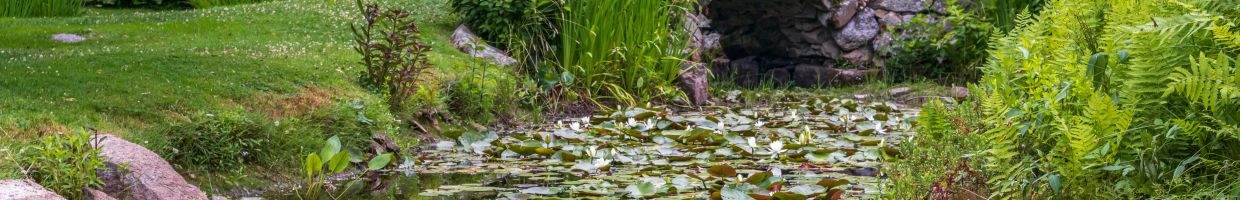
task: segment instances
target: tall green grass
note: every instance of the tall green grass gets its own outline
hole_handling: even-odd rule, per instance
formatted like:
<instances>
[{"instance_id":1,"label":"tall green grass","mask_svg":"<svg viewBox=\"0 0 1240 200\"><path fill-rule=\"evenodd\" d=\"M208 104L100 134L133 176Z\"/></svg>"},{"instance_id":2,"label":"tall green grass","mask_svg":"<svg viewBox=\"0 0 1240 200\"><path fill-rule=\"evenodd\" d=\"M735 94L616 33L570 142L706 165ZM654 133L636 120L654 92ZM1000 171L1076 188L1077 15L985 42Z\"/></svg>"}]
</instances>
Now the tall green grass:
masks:
<instances>
[{"instance_id":1,"label":"tall green grass","mask_svg":"<svg viewBox=\"0 0 1240 200\"><path fill-rule=\"evenodd\" d=\"M632 105L678 94L683 95L673 85L679 70L679 65L684 55L684 42L676 37L683 32L673 26L675 19L672 14L674 8L670 2L663 0L575 0L565 2L564 17L561 22L562 36L560 63L562 81L572 88L578 89L589 99L613 100L613 103Z\"/></svg>"},{"instance_id":2,"label":"tall green grass","mask_svg":"<svg viewBox=\"0 0 1240 200\"><path fill-rule=\"evenodd\" d=\"M84 0L0 0L0 17L23 17L46 16L70 16L79 14L83 6Z\"/></svg>"}]
</instances>

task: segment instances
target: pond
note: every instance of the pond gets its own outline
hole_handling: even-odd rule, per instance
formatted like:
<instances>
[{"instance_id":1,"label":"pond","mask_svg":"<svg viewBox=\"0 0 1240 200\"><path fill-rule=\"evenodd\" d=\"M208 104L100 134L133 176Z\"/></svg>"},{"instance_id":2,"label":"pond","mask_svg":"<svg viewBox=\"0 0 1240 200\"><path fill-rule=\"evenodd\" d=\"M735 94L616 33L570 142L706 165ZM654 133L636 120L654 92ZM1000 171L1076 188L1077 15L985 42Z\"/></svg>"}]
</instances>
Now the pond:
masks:
<instances>
[{"instance_id":1,"label":"pond","mask_svg":"<svg viewBox=\"0 0 1240 200\"><path fill-rule=\"evenodd\" d=\"M649 108L631 108L603 115L560 121L535 131L464 133L450 141L442 141L419 153L416 164L404 175L391 175L391 181L381 195L401 199L533 199L556 198L626 199L637 198L668 199L853 199L879 198L884 177L883 157L898 156L895 145L912 137L911 124L917 111L888 103L866 103L834 98L810 98L812 99L737 108L711 107L696 111L672 112Z\"/></svg>"}]
</instances>

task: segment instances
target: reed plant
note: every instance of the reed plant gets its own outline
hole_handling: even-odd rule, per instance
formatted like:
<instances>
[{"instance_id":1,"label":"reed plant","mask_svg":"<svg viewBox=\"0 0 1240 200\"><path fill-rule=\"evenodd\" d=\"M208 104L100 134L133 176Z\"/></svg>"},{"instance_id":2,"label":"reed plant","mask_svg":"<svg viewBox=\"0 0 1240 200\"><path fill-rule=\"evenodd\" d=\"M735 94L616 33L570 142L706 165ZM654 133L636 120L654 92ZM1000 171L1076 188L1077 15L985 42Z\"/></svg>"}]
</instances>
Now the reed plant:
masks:
<instances>
[{"instance_id":1,"label":"reed plant","mask_svg":"<svg viewBox=\"0 0 1240 200\"><path fill-rule=\"evenodd\" d=\"M672 14L677 8L666 0L577 0L565 2L561 31L560 65L562 81L571 88L575 89L596 104L600 104L599 100L610 100L617 104L633 105L676 95L684 95L673 86L684 57L684 41L677 36L684 33L674 26L676 18Z\"/></svg>"},{"instance_id":2,"label":"reed plant","mask_svg":"<svg viewBox=\"0 0 1240 200\"><path fill-rule=\"evenodd\" d=\"M83 6L84 0L0 0L0 17L27 17L50 16L72 16L80 13Z\"/></svg>"}]
</instances>

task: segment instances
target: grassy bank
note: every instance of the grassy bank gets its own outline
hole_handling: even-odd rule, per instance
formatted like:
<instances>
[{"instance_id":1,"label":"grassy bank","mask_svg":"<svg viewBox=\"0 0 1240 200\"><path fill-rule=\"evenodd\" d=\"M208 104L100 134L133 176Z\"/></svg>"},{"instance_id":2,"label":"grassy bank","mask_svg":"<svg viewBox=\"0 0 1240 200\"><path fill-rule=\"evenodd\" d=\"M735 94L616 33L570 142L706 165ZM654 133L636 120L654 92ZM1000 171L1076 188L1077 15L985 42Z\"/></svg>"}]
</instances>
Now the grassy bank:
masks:
<instances>
[{"instance_id":1,"label":"grassy bank","mask_svg":"<svg viewBox=\"0 0 1240 200\"><path fill-rule=\"evenodd\" d=\"M0 178L21 177L14 159L19 151L40 136L84 126L116 134L167 156L169 126L214 113L239 113L279 127L283 134L316 134L315 141L337 131L331 123L353 119L357 114L348 108L363 104L367 118L390 118L381 99L357 87L354 81L359 71L358 57L351 47L348 24L359 20L351 1L327 2L304 0L291 0L204 9L159 11L137 10L86 9L81 16L49 18L0 18L0 26L6 30L0 39L0 86L0 133L6 140L0 142ZM444 0L431 0L412 3L384 2L384 4L413 10L425 32L424 40L434 48L429 57L436 69L435 80L447 80L481 66L483 70L501 70L485 65L456 51L447 42L455 21L448 12ZM75 33L89 38L84 42L69 44L55 42L49 38L56 33ZM276 169L296 167L288 164L298 157L290 157L286 160L262 161ZM408 134L393 134L401 140L412 140Z\"/></svg>"}]
</instances>

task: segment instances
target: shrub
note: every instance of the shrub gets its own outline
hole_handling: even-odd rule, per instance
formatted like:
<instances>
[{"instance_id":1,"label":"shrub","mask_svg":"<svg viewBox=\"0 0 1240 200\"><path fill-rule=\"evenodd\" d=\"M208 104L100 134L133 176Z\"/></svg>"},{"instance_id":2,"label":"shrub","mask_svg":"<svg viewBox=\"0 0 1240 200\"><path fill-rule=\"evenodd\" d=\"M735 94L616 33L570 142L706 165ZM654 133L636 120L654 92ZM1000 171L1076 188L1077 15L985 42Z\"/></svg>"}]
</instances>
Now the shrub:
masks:
<instances>
[{"instance_id":1,"label":"shrub","mask_svg":"<svg viewBox=\"0 0 1240 200\"><path fill-rule=\"evenodd\" d=\"M41 185L71 199L78 199L82 197L84 188L102 186L102 180L96 175L96 170L101 168L105 165L99 155L100 150L92 143L92 134L84 130L79 130L74 133L70 133L59 135L46 136L40 140L39 144L23 149L19 162L28 170L27 174Z\"/></svg>"},{"instance_id":2,"label":"shrub","mask_svg":"<svg viewBox=\"0 0 1240 200\"><path fill-rule=\"evenodd\" d=\"M48 16L72 16L77 15L81 12L81 8L85 0L2 0L0 3L0 17L25 17Z\"/></svg>"},{"instance_id":3,"label":"shrub","mask_svg":"<svg viewBox=\"0 0 1240 200\"><path fill-rule=\"evenodd\" d=\"M971 158L985 149L985 140L977 132L980 124L972 123L980 114L972 102L949 104L937 100L933 100L922 105L922 109L916 119L916 136L905 142L899 142L899 154L886 156L884 161L890 163L891 181L885 186L890 188L885 195L889 199L922 199L934 192L939 192L955 198L947 199L984 199L986 192L985 182L970 182L978 178L985 179L979 174L959 173L980 166L981 159ZM962 197L978 197L969 195L983 195L982 198L959 198ZM956 169L950 172L944 169ZM951 175L962 175L957 177Z\"/></svg>"},{"instance_id":4,"label":"shrub","mask_svg":"<svg viewBox=\"0 0 1240 200\"><path fill-rule=\"evenodd\" d=\"M291 118L281 123L293 130L288 130L303 136L312 136L316 139L324 138L334 135L339 137L346 146L360 146L367 145L372 133L392 133L397 131L395 118L381 106L367 105L361 99L351 101L340 101L331 106L311 112L308 116L297 118Z\"/></svg>"},{"instance_id":5,"label":"shrub","mask_svg":"<svg viewBox=\"0 0 1240 200\"><path fill-rule=\"evenodd\" d=\"M986 153L988 170L994 175L990 182L996 197L1049 198L1225 198L1240 195L1240 114L1240 86L1235 61L1240 45L1235 39L1239 34L1230 30L1236 23L1235 1L1188 0L1184 1L1070 0L1051 0L1036 17L1025 15L1011 34L991 41L990 57L979 85L987 130L983 133L990 143Z\"/></svg>"},{"instance_id":6,"label":"shrub","mask_svg":"<svg viewBox=\"0 0 1240 200\"><path fill-rule=\"evenodd\" d=\"M512 75L505 72L490 72L484 69L476 69L457 78L448 88L446 96L448 100L448 106L454 114L470 119L474 119L484 122L489 122L497 116L503 116L515 111L520 105L521 100L530 96L523 89L525 85Z\"/></svg>"},{"instance_id":7,"label":"shrub","mask_svg":"<svg viewBox=\"0 0 1240 200\"><path fill-rule=\"evenodd\" d=\"M419 80L427 69L432 67L428 61L426 55L431 49L420 42L421 34L417 24L409 17L411 13L398 9L383 10L376 4L364 4L359 0L357 2L364 22L350 26L354 36L356 51L363 56L361 62L366 69L359 80L363 87L385 96L390 109L399 115L409 115L406 103L418 88Z\"/></svg>"},{"instance_id":8,"label":"shrub","mask_svg":"<svg viewBox=\"0 0 1240 200\"><path fill-rule=\"evenodd\" d=\"M679 24L672 15L673 7L665 0L579 0L565 2L564 18L561 22L562 36L560 60L560 76L561 83L582 92L584 98L592 100L601 99L613 101L618 104L633 105L648 102L655 99L683 94L672 85L679 74L680 64L684 57L684 41L678 35L684 34L674 27Z\"/></svg>"},{"instance_id":9,"label":"shrub","mask_svg":"<svg viewBox=\"0 0 1240 200\"><path fill-rule=\"evenodd\" d=\"M280 160L286 156L295 155L300 145L296 145L297 137L290 134L280 132L274 124L266 121L262 117L238 113L224 112L216 114L205 113L196 115L186 122L171 125L161 130L162 135L166 138L167 146L163 156L180 168L210 171L219 171L238 170L246 164L256 164L266 161Z\"/></svg>"},{"instance_id":10,"label":"shrub","mask_svg":"<svg viewBox=\"0 0 1240 200\"><path fill-rule=\"evenodd\" d=\"M983 62L986 54L988 38L991 34L992 27L989 23L978 17L977 11L967 11L953 3L949 3L948 9L949 15L945 20L939 19L930 19L924 15L917 16L893 30L895 41L888 49L881 50L890 56L885 64L885 73L889 81L896 82L906 81L911 78L927 78L953 82L976 80L980 73L977 69Z\"/></svg>"}]
</instances>

